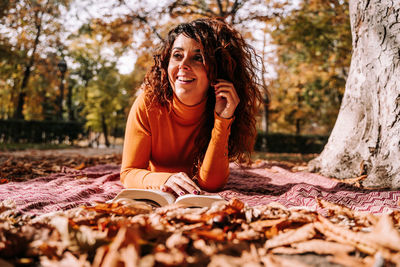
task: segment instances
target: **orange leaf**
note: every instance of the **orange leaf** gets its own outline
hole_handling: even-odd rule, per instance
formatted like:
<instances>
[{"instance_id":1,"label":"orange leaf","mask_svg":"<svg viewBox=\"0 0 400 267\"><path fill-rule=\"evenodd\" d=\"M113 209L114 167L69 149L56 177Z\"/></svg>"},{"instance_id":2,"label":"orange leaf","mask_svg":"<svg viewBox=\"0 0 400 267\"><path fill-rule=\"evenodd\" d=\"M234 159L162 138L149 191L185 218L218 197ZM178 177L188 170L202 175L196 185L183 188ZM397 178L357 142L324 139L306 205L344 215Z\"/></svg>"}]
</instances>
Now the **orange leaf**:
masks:
<instances>
[{"instance_id":1,"label":"orange leaf","mask_svg":"<svg viewBox=\"0 0 400 267\"><path fill-rule=\"evenodd\" d=\"M75 167L75 169L80 170L84 169L86 166L84 162L79 165L80 166Z\"/></svg>"}]
</instances>

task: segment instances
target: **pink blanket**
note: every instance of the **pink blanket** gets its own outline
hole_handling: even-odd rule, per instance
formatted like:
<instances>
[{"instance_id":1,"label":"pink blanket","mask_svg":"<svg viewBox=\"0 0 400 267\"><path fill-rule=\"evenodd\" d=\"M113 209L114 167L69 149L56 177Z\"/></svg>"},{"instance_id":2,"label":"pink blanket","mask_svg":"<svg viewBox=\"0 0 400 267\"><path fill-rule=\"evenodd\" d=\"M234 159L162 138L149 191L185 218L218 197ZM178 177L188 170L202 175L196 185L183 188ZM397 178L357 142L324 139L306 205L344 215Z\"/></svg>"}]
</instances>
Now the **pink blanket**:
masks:
<instances>
[{"instance_id":1,"label":"pink blanket","mask_svg":"<svg viewBox=\"0 0 400 267\"><path fill-rule=\"evenodd\" d=\"M294 173L276 166L269 169L263 167L243 169L231 163L231 173L228 184L219 194L227 199L236 197L251 206L266 204L273 202L278 202L289 208L300 206L304 208L317 209L316 197L335 203L341 204L355 210L376 213L384 213L399 209L400 191L362 190L349 186L319 175L305 172ZM23 213L34 214L41 214L58 210L64 210L82 205L89 205L96 202L103 202L113 198L122 188L119 178L119 166L109 165L100 165L80 171L65 168L62 172L24 182L16 182L0 185L0 201L11 199L15 201L18 209Z\"/></svg>"},{"instance_id":2,"label":"pink blanket","mask_svg":"<svg viewBox=\"0 0 400 267\"><path fill-rule=\"evenodd\" d=\"M112 198L122 189L122 185L119 180L119 173L120 167L113 165L98 165L100 166L91 167L81 171L68 168L63 168L62 172L43 177L36 178L25 182L11 182L7 184L0 185L0 201L8 199L14 200L18 209L23 213L36 214L40 214L60 210L64 210L97 202L103 202Z\"/></svg>"},{"instance_id":3,"label":"pink blanket","mask_svg":"<svg viewBox=\"0 0 400 267\"><path fill-rule=\"evenodd\" d=\"M230 179L224 191L219 194L228 199L236 197L244 201L250 206L266 204L273 202L277 202L289 208L294 207L300 207L319 210L316 198L322 199L333 203L340 204L357 211L376 213L387 213L393 210L400 210L400 190L369 190L357 188L317 174L306 172L292 172L276 166L269 168L258 167L258 168L241 169L235 165L231 165L231 174Z\"/></svg>"}]
</instances>

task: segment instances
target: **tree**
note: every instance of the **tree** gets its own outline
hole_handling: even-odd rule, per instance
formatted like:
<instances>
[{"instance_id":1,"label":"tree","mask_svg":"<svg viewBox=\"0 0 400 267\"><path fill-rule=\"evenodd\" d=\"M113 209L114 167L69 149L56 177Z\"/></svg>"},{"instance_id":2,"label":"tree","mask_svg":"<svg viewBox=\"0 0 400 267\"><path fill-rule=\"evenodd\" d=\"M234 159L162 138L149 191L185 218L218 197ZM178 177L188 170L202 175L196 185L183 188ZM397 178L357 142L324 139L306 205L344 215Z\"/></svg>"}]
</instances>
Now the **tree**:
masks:
<instances>
[{"instance_id":1,"label":"tree","mask_svg":"<svg viewBox=\"0 0 400 267\"><path fill-rule=\"evenodd\" d=\"M276 19L271 35L276 46L276 53L278 60L275 66L278 77L269 84L272 96L271 109L271 128L275 131L282 131L282 129L299 134L303 131L326 134L332 129L337 115L344 90L351 57L351 35L347 1L324 0L303 1L299 8L291 11L288 15Z\"/></svg>"},{"instance_id":2,"label":"tree","mask_svg":"<svg viewBox=\"0 0 400 267\"><path fill-rule=\"evenodd\" d=\"M108 148L110 145L109 136L112 131L111 127L117 128L118 127L123 127L125 120L124 116L119 116L123 114L124 109L128 104L129 97L127 97L128 88L124 88L124 77L118 73L115 62L109 62L103 61L102 66L98 71L98 75L89 83L88 92L88 99L84 111L86 114L86 126L89 127L97 132L102 132L105 139L105 144Z\"/></svg>"},{"instance_id":3,"label":"tree","mask_svg":"<svg viewBox=\"0 0 400 267\"><path fill-rule=\"evenodd\" d=\"M15 103L13 110L13 117L20 119L24 118L23 110L26 109L27 96L31 97L31 93L38 89L30 87L31 77L36 75L41 67L37 64L50 64L55 50L54 46L58 43L62 34L62 24L59 19L63 11L69 4L69 0L46 1L36 0L32 1L22 0L7 1L6 9L0 11L0 63L2 68L7 68L11 70L7 73L5 86L8 91L12 90L10 102ZM2 51L8 51L12 53L2 53Z\"/></svg>"},{"instance_id":4,"label":"tree","mask_svg":"<svg viewBox=\"0 0 400 267\"><path fill-rule=\"evenodd\" d=\"M322 153L314 160L309 163L310 170L320 171L323 175L340 178L346 178L367 175L362 185L370 187L385 187L400 188L400 182L400 68L400 20L400 1L350 0L350 13L353 42L353 52L349 76L346 83L346 88L338 117L330 138Z\"/></svg>"},{"instance_id":5,"label":"tree","mask_svg":"<svg viewBox=\"0 0 400 267\"><path fill-rule=\"evenodd\" d=\"M180 0L176 1L170 0L164 1L157 3L153 2L149 8L149 1L143 0L132 2L120 0L118 10L124 11L111 19L108 17L94 19L91 27L97 31L107 35L110 42L118 42L126 45L130 44L134 46L136 51L141 51L137 54L150 53L154 46L158 45L171 27L178 23L203 17L216 18L220 18L231 24L245 36L253 46L257 41L262 46L263 38L259 38L260 34L265 28L264 24L269 23L271 19L281 15L289 5L284 1L258 0ZM261 89L265 95L265 113L268 114L268 102L267 85L264 65L260 67ZM263 55L264 50L258 52ZM134 38L130 37L138 36Z\"/></svg>"},{"instance_id":6,"label":"tree","mask_svg":"<svg viewBox=\"0 0 400 267\"><path fill-rule=\"evenodd\" d=\"M72 61L68 83L69 89L75 92L71 98L80 114L82 122L84 121L89 132L93 131L99 133L103 133L106 147L111 144L109 137L111 134L115 136L117 132L124 128L126 120L125 115L126 109L129 105L130 96L134 94L135 90L132 84L134 75L121 75L116 67L116 63L120 54L119 48L109 44L102 38L92 32L81 31L77 36L70 35L69 57Z\"/></svg>"}]
</instances>

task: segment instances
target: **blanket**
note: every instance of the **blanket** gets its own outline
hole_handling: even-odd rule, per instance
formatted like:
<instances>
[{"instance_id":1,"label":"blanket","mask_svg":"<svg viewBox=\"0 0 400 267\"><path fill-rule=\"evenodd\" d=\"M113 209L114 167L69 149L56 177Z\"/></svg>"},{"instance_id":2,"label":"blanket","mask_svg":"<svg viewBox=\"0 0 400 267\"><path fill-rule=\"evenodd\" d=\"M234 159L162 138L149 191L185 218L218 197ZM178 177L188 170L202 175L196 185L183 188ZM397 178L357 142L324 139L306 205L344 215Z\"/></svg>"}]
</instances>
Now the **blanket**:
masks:
<instances>
[{"instance_id":1,"label":"blanket","mask_svg":"<svg viewBox=\"0 0 400 267\"><path fill-rule=\"evenodd\" d=\"M258 167L246 168L231 164L229 181L222 191L217 193L228 200L236 197L250 206L269 204L273 202L278 203L288 208L305 208L319 211L316 198L343 205L353 210L374 213L387 213L393 210L400 210L400 191L392 190L370 190L357 188L317 174L305 172L292 172L278 166L259 165ZM99 202L104 202L113 198L123 187L119 180L119 173L120 167L115 165L99 165L80 170L65 168L59 173L22 182L12 182L0 185L0 201L14 201L19 211L26 214L37 215L60 210L65 210L83 205L89 205Z\"/></svg>"},{"instance_id":2,"label":"blanket","mask_svg":"<svg viewBox=\"0 0 400 267\"><path fill-rule=\"evenodd\" d=\"M388 213L394 210L400 210L400 190L372 190L364 189L346 184L334 179L328 178L314 173L304 172L292 172L286 169L276 166L270 166L266 165L255 168L243 168L231 166L231 174L230 179L224 191L219 194L228 199L236 197L247 203L250 206L268 204L272 202L277 202L288 208L305 208L318 211L321 211L317 202L317 198L337 204L345 206L353 210L361 212L367 212L377 214Z\"/></svg>"},{"instance_id":3,"label":"blanket","mask_svg":"<svg viewBox=\"0 0 400 267\"><path fill-rule=\"evenodd\" d=\"M94 167L90 167L80 171L70 168L63 167L61 172L52 174L48 176L37 178L22 182L12 182L0 185L0 201L10 200L14 201L17 207L20 212L35 215L61 210L65 210L83 205L90 205L97 202L103 202L113 198L123 187L119 180L119 173L120 167L115 165L99 165Z\"/></svg>"}]
</instances>

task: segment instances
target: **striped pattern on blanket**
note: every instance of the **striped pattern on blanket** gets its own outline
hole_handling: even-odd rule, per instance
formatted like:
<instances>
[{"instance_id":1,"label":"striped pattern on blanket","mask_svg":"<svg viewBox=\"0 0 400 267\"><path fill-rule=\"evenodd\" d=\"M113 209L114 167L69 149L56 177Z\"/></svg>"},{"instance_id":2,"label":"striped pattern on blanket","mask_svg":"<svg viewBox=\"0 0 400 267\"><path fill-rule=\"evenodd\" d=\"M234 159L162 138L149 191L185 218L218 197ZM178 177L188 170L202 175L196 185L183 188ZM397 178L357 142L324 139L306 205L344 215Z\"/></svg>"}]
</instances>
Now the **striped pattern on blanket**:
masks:
<instances>
[{"instance_id":1,"label":"striped pattern on blanket","mask_svg":"<svg viewBox=\"0 0 400 267\"><path fill-rule=\"evenodd\" d=\"M228 200L236 197L250 206L262 205L277 202L289 208L299 207L319 210L316 199L317 198L346 206L354 210L375 213L386 213L392 210L400 210L400 191L392 190L369 190L356 188L316 174L305 172L292 172L276 166L261 166L250 168L242 168L232 163L230 169L231 174L227 185L219 194ZM24 213L37 215L50 212L69 209L82 205L89 205L99 202L104 202L113 198L123 187L119 180L119 166L111 165L98 165L80 171L63 167L62 172L22 182L16 182L0 185L0 201L7 200L12 200L16 203L18 210Z\"/></svg>"}]
</instances>

